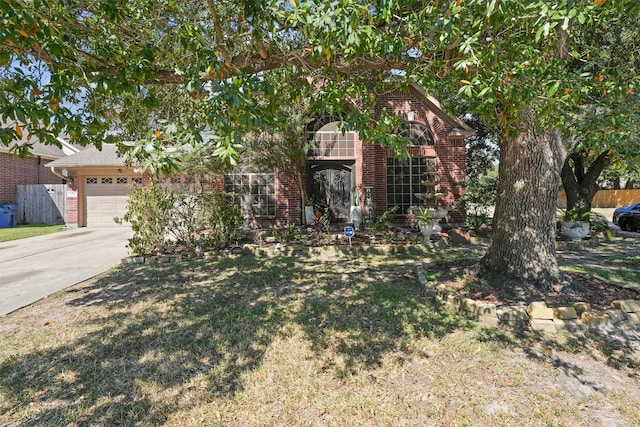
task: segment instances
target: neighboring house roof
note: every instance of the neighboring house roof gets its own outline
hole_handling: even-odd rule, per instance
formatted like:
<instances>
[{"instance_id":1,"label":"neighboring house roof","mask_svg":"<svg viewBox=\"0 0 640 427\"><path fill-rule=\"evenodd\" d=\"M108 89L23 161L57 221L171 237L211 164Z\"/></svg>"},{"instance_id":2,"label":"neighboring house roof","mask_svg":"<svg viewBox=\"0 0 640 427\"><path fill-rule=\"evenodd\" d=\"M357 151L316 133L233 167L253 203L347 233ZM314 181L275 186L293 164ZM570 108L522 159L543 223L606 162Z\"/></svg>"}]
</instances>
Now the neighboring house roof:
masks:
<instances>
[{"instance_id":1,"label":"neighboring house roof","mask_svg":"<svg viewBox=\"0 0 640 427\"><path fill-rule=\"evenodd\" d=\"M66 157L58 159L47 164L46 167L65 168L90 167L120 167L125 166L125 157L117 155L117 146L114 144L102 144L102 150L98 150L95 146L90 146L81 151Z\"/></svg>"},{"instance_id":2,"label":"neighboring house roof","mask_svg":"<svg viewBox=\"0 0 640 427\"><path fill-rule=\"evenodd\" d=\"M32 141L28 140L28 133L24 131L22 139L12 142L7 146L0 144L0 153L10 153L15 146L20 146L29 144L33 147L29 150L32 156L36 157L40 157L48 159L58 159L78 152L80 149L76 146L68 142L62 137L56 138L60 145L60 147L54 145L42 143L36 139ZM16 123L4 123L0 122L0 126L5 127L14 127Z\"/></svg>"}]
</instances>

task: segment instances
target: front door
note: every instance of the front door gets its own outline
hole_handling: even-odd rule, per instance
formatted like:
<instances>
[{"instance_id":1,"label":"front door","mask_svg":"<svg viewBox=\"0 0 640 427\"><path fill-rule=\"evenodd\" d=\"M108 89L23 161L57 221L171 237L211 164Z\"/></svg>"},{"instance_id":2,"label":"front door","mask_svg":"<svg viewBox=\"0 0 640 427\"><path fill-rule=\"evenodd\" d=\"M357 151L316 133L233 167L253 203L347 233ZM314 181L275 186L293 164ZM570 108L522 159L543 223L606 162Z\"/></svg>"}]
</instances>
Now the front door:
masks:
<instances>
[{"instance_id":1,"label":"front door","mask_svg":"<svg viewBox=\"0 0 640 427\"><path fill-rule=\"evenodd\" d=\"M353 162L315 161L317 162L309 162L308 169L308 190L310 195L318 200L328 208L331 222L341 223L350 221L350 214L351 194L354 182L353 175Z\"/></svg>"}]
</instances>

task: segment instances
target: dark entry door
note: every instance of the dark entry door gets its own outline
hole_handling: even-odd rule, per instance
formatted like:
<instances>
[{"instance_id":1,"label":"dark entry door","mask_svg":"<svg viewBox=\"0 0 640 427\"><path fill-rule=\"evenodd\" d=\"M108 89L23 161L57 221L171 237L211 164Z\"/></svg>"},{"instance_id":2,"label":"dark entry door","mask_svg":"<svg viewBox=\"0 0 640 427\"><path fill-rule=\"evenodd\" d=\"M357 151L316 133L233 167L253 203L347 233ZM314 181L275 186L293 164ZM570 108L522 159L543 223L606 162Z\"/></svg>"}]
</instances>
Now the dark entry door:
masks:
<instances>
[{"instance_id":1,"label":"dark entry door","mask_svg":"<svg viewBox=\"0 0 640 427\"><path fill-rule=\"evenodd\" d=\"M318 162L310 162L308 168L308 190L310 195L318 199L329 208L331 222L350 222L350 207L351 193L353 189L353 162L346 163L340 162L316 161Z\"/></svg>"}]
</instances>

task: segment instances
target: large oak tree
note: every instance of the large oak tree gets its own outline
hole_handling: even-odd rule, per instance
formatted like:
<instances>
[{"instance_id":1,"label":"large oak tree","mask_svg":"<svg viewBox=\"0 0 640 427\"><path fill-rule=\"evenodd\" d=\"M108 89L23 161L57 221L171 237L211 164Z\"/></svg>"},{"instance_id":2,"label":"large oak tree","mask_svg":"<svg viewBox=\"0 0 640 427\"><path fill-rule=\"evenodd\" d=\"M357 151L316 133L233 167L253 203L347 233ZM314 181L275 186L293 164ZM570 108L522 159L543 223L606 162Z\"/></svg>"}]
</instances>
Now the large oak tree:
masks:
<instances>
[{"instance_id":1,"label":"large oak tree","mask_svg":"<svg viewBox=\"0 0 640 427\"><path fill-rule=\"evenodd\" d=\"M482 263L482 274L523 293L539 291L560 279L555 256L555 205L562 167L568 155L567 136L582 116L579 106L588 106L595 111L611 111L612 106L628 106L621 113L633 120L627 112L637 113L637 77L621 70L602 69L603 50L592 44L593 36L625 17L637 23L638 3L632 0L556 1L459 0L455 1L380 0L368 1L239 0L235 2L158 0L0 0L0 79L0 118L11 125L0 132L0 139L5 142L24 131L44 139L64 130L77 142L97 144L114 120L123 120L125 99L139 99L140 105L157 106L157 85L172 85L174 102L185 106L166 122L153 121L164 130L147 134L154 151L174 141L199 141L198 130L205 126L216 130L215 153L224 159L233 159L243 132L279 128L281 106L298 102L313 81L312 107L340 115L366 138L402 149L402 140L388 136L394 125L394 118L372 116L370 107L377 91L385 90L391 80L416 81L428 89L455 92L468 97L474 112L497 123L501 156L493 241ZM286 90L277 90L272 79L287 82Z\"/></svg>"}]
</instances>

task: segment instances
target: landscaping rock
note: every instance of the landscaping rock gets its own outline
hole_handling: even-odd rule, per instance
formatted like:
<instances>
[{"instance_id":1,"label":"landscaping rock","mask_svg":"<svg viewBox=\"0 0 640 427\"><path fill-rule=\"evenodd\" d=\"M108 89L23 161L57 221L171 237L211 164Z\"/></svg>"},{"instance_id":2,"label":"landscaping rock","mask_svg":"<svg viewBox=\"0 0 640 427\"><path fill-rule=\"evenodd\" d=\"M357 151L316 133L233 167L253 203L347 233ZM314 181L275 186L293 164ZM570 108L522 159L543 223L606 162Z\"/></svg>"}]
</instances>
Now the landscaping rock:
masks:
<instances>
[{"instance_id":1,"label":"landscaping rock","mask_svg":"<svg viewBox=\"0 0 640 427\"><path fill-rule=\"evenodd\" d=\"M470 298L464 298L460 306L461 311L462 311L471 316L474 316L477 303L476 301Z\"/></svg>"},{"instance_id":2,"label":"landscaping rock","mask_svg":"<svg viewBox=\"0 0 640 427\"><path fill-rule=\"evenodd\" d=\"M456 314L459 312L461 303L462 301L460 297L453 295L449 295L445 304L448 309L453 313Z\"/></svg>"},{"instance_id":3,"label":"landscaping rock","mask_svg":"<svg viewBox=\"0 0 640 427\"><path fill-rule=\"evenodd\" d=\"M578 319L578 315L574 307L558 307L551 310L553 310L553 314L555 319L565 320L574 319Z\"/></svg>"},{"instance_id":4,"label":"landscaping rock","mask_svg":"<svg viewBox=\"0 0 640 427\"><path fill-rule=\"evenodd\" d=\"M605 313L609 316L610 320L614 325L624 321L626 320L626 316L624 312L618 309L609 309L611 310L606 310Z\"/></svg>"},{"instance_id":5,"label":"landscaping rock","mask_svg":"<svg viewBox=\"0 0 640 427\"><path fill-rule=\"evenodd\" d=\"M527 308L527 312L531 319L539 319L552 320L554 317L553 309L547 307L546 302L532 302Z\"/></svg>"},{"instance_id":6,"label":"landscaping rock","mask_svg":"<svg viewBox=\"0 0 640 427\"><path fill-rule=\"evenodd\" d=\"M638 313L626 313L627 321L632 324L635 325L640 325L640 314Z\"/></svg>"},{"instance_id":7,"label":"landscaping rock","mask_svg":"<svg viewBox=\"0 0 640 427\"><path fill-rule=\"evenodd\" d=\"M475 317L483 316L488 317L492 317L496 318L496 323L498 319L497 313L497 309L495 304L491 303L477 302L475 309Z\"/></svg>"},{"instance_id":8,"label":"landscaping rock","mask_svg":"<svg viewBox=\"0 0 640 427\"><path fill-rule=\"evenodd\" d=\"M496 310L498 318L503 322L520 322L527 323L529 320L529 316L525 309L520 307L501 307Z\"/></svg>"},{"instance_id":9,"label":"landscaping rock","mask_svg":"<svg viewBox=\"0 0 640 427\"><path fill-rule=\"evenodd\" d=\"M564 330L572 332L581 331L587 327L577 319L554 319L553 321L555 326L558 331Z\"/></svg>"},{"instance_id":10,"label":"landscaping rock","mask_svg":"<svg viewBox=\"0 0 640 427\"><path fill-rule=\"evenodd\" d=\"M572 305L576 312L578 316L582 316L582 313L591 311L591 304L586 302L576 302L572 304Z\"/></svg>"},{"instance_id":11,"label":"landscaping rock","mask_svg":"<svg viewBox=\"0 0 640 427\"><path fill-rule=\"evenodd\" d=\"M465 230L460 228L455 228L448 231L448 237L449 241L453 244L467 244L471 243L471 237L469 233Z\"/></svg>"},{"instance_id":12,"label":"landscaping rock","mask_svg":"<svg viewBox=\"0 0 640 427\"><path fill-rule=\"evenodd\" d=\"M605 326L610 324L610 318L608 314L604 313L598 313L590 311L588 312L583 312L581 315L580 320L586 325L590 327L599 326Z\"/></svg>"},{"instance_id":13,"label":"landscaping rock","mask_svg":"<svg viewBox=\"0 0 640 427\"><path fill-rule=\"evenodd\" d=\"M636 312L640 312L640 301L634 300L617 300L612 302L612 306L621 310L624 312L629 313Z\"/></svg>"},{"instance_id":14,"label":"landscaping rock","mask_svg":"<svg viewBox=\"0 0 640 427\"><path fill-rule=\"evenodd\" d=\"M541 319L535 318L537 319L531 319L530 324L532 330L548 333L556 333L557 329L555 324L553 320L547 319Z\"/></svg>"},{"instance_id":15,"label":"landscaping rock","mask_svg":"<svg viewBox=\"0 0 640 427\"><path fill-rule=\"evenodd\" d=\"M481 315L477 316L476 320L481 323L492 327L498 327L500 323L499 319L494 316L490 316Z\"/></svg>"}]
</instances>

